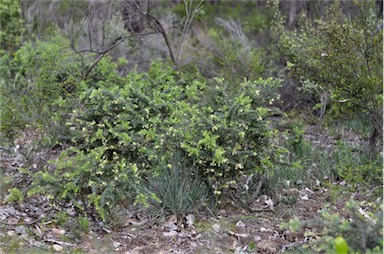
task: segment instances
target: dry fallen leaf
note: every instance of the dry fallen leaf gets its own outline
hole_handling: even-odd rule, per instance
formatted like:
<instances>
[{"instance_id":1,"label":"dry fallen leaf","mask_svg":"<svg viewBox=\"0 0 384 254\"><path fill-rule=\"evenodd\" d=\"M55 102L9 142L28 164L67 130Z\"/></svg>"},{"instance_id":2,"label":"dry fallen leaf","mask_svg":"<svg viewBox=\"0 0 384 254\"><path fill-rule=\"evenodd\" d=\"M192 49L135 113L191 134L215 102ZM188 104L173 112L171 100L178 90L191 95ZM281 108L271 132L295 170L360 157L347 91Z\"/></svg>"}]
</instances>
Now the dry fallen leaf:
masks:
<instances>
[{"instance_id":1,"label":"dry fallen leaf","mask_svg":"<svg viewBox=\"0 0 384 254\"><path fill-rule=\"evenodd\" d=\"M214 232L219 233L221 228L220 224L217 223L213 225L212 228Z\"/></svg>"},{"instance_id":2,"label":"dry fallen leaf","mask_svg":"<svg viewBox=\"0 0 384 254\"><path fill-rule=\"evenodd\" d=\"M52 228L51 231L53 234L53 235L57 236L65 234L65 230L57 228Z\"/></svg>"},{"instance_id":3,"label":"dry fallen leaf","mask_svg":"<svg viewBox=\"0 0 384 254\"><path fill-rule=\"evenodd\" d=\"M53 251L60 252L64 249L63 248L61 245L55 244L51 246L53 247L52 248L55 250Z\"/></svg>"},{"instance_id":4,"label":"dry fallen leaf","mask_svg":"<svg viewBox=\"0 0 384 254\"><path fill-rule=\"evenodd\" d=\"M194 223L195 218L194 215L190 214L191 215L186 216L187 224L188 227L191 227Z\"/></svg>"},{"instance_id":5,"label":"dry fallen leaf","mask_svg":"<svg viewBox=\"0 0 384 254\"><path fill-rule=\"evenodd\" d=\"M19 219L17 218L10 218L7 223L7 224L12 225L17 225L19 223Z\"/></svg>"},{"instance_id":6,"label":"dry fallen leaf","mask_svg":"<svg viewBox=\"0 0 384 254\"><path fill-rule=\"evenodd\" d=\"M249 237L249 234L245 233L235 233L234 235L239 238L245 238Z\"/></svg>"},{"instance_id":7,"label":"dry fallen leaf","mask_svg":"<svg viewBox=\"0 0 384 254\"><path fill-rule=\"evenodd\" d=\"M124 252L124 254L136 254L143 253L142 249L146 248L144 247L146 246L138 246L136 247L132 250Z\"/></svg>"},{"instance_id":8,"label":"dry fallen leaf","mask_svg":"<svg viewBox=\"0 0 384 254\"><path fill-rule=\"evenodd\" d=\"M262 227L260 227L259 231L262 232L268 232L272 233L274 231L272 229L268 228L269 229Z\"/></svg>"},{"instance_id":9,"label":"dry fallen leaf","mask_svg":"<svg viewBox=\"0 0 384 254\"><path fill-rule=\"evenodd\" d=\"M108 234L111 234L113 231L104 227L102 227L102 230Z\"/></svg>"},{"instance_id":10,"label":"dry fallen leaf","mask_svg":"<svg viewBox=\"0 0 384 254\"><path fill-rule=\"evenodd\" d=\"M36 230L36 232L37 230L36 235L41 236L42 236L43 232L42 234L42 231L39 226L35 225Z\"/></svg>"},{"instance_id":11,"label":"dry fallen leaf","mask_svg":"<svg viewBox=\"0 0 384 254\"><path fill-rule=\"evenodd\" d=\"M145 219L141 221L138 221L134 219L126 219L123 225L124 226L129 226L127 225L132 224L134 226L141 226L148 222L148 219Z\"/></svg>"},{"instance_id":12,"label":"dry fallen leaf","mask_svg":"<svg viewBox=\"0 0 384 254\"><path fill-rule=\"evenodd\" d=\"M371 216L360 207L359 206L358 210L361 215L366 218L370 220L375 224L376 224L376 221L375 220L371 218Z\"/></svg>"},{"instance_id":13,"label":"dry fallen leaf","mask_svg":"<svg viewBox=\"0 0 384 254\"><path fill-rule=\"evenodd\" d=\"M13 236L17 233L15 231L11 230L9 231L7 231L7 235L9 236Z\"/></svg>"},{"instance_id":14,"label":"dry fallen leaf","mask_svg":"<svg viewBox=\"0 0 384 254\"><path fill-rule=\"evenodd\" d=\"M273 241L269 240L263 240L257 244L256 247L258 251L258 252L263 253L277 253L279 248L278 249L278 244Z\"/></svg>"},{"instance_id":15,"label":"dry fallen leaf","mask_svg":"<svg viewBox=\"0 0 384 254\"><path fill-rule=\"evenodd\" d=\"M299 195L299 190L296 188L291 188L289 191L289 193L291 196L298 197Z\"/></svg>"},{"instance_id":16,"label":"dry fallen leaf","mask_svg":"<svg viewBox=\"0 0 384 254\"><path fill-rule=\"evenodd\" d=\"M172 237L177 235L178 233L175 231L173 230L169 232L163 232L163 235L167 237Z\"/></svg>"},{"instance_id":17,"label":"dry fallen leaf","mask_svg":"<svg viewBox=\"0 0 384 254\"><path fill-rule=\"evenodd\" d=\"M306 191L310 194L314 194L314 192L310 189L306 187L305 190Z\"/></svg>"},{"instance_id":18,"label":"dry fallen leaf","mask_svg":"<svg viewBox=\"0 0 384 254\"><path fill-rule=\"evenodd\" d=\"M176 224L177 222L177 216L175 215L171 215L169 216L168 216L166 221L168 222L166 223L172 224Z\"/></svg>"},{"instance_id":19,"label":"dry fallen leaf","mask_svg":"<svg viewBox=\"0 0 384 254\"><path fill-rule=\"evenodd\" d=\"M269 198L264 201L267 206L268 204L269 209L273 211L274 209L274 203L272 199L268 197Z\"/></svg>"},{"instance_id":20,"label":"dry fallen leaf","mask_svg":"<svg viewBox=\"0 0 384 254\"><path fill-rule=\"evenodd\" d=\"M236 223L236 227L245 227L245 224L240 220Z\"/></svg>"},{"instance_id":21,"label":"dry fallen leaf","mask_svg":"<svg viewBox=\"0 0 384 254\"><path fill-rule=\"evenodd\" d=\"M122 244L120 242L114 241L112 239L112 244L115 249L121 246Z\"/></svg>"}]
</instances>

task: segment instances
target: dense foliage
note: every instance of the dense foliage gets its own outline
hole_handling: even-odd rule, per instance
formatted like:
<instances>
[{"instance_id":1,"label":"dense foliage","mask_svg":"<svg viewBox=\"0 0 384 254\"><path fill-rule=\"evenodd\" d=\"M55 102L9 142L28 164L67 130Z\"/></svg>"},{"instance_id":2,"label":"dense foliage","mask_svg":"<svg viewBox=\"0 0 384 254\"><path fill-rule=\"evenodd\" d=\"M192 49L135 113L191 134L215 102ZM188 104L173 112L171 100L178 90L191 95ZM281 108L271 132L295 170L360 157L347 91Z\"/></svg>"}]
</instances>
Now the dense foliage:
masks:
<instances>
[{"instance_id":1,"label":"dense foliage","mask_svg":"<svg viewBox=\"0 0 384 254\"><path fill-rule=\"evenodd\" d=\"M0 3L0 18L1 22L0 37L0 44L1 46L0 51L0 55L7 52L13 52L19 47L22 42L22 36L25 29L25 24L21 16L21 10L19 1L5 0Z\"/></svg>"},{"instance_id":2,"label":"dense foliage","mask_svg":"<svg viewBox=\"0 0 384 254\"><path fill-rule=\"evenodd\" d=\"M12 55L8 54L3 55L0 60L0 68L2 89L0 91L0 104L2 109L0 117L0 129L3 134L8 136L9 141L16 137L17 133L27 128L36 129L41 129L54 132L62 127L62 115L66 113L65 109L60 107L54 103L61 99L68 98L70 93L73 89L74 81L80 80L81 70L85 64L81 56L73 53L69 48L68 41L61 37L57 36L49 39L48 41L37 41L26 43Z\"/></svg>"},{"instance_id":3,"label":"dense foliage","mask_svg":"<svg viewBox=\"0 0 384 254\"><path fill-rule=\"evenodd\" d=\"M382 20L376 16L374 3L370 1L355 1L355 12L353 16L344 15L339 1L335 1L326 11L321 18L313 21L307 18L305 13L302 14L300 27L291 31L284 31L283 20L278 11L276 13L275 26L273 31L275 38L278 42L278 47L291 69L291 75L300 80L304 89L318 96L319 107L323 108L321 116L325 114L327 104L332 104L333 112L340 115L354 113L355 109L363 111L370 120L372 125L372 131L370 143L372 151L374 149L377 139L382 136L383 122L382 113L382 78L383 74L382 69L383 62L382 45L383 41Z\"/></svg>"},{"instance_id":4,"label":"dense foliage","mask_svg":"<svg viewBox=\"0 0 384 254\"><path fill-rule=\"evenodd\" d=\"M76 202L80 196L89 200L83 200L83 204L92 203L98 209L126 197L126 193L131 192L140 181L164 170L164 166L171 163L175 152L180 154L179 160L186 165L183 171L193 167L197 173L216 195L220 195L223 189L237 186L237 178L246 174L261 175L273 170L272 166L276 149L269 144L274 132L269 127L267 117L273 113L269 107L276 98L276 90L280 81L271 79L251 81L245 81L238 86L240 90L231 90L224 80L217 80L209 86L202 77L194 79L185 78L171 68L164 68L164 64L155 63L147 73L133 73L121 78L117 73L109 72L108 76L80 94L79 100L80 106L74 110L69 124L74 131L73 136L74 147L63 153L55 175L43 174L42 179L49 178L55 190L55 195L64 198L71 197L71 202ZM107 60L99 64L101 72Z\"/></svg>"}]
</instances>

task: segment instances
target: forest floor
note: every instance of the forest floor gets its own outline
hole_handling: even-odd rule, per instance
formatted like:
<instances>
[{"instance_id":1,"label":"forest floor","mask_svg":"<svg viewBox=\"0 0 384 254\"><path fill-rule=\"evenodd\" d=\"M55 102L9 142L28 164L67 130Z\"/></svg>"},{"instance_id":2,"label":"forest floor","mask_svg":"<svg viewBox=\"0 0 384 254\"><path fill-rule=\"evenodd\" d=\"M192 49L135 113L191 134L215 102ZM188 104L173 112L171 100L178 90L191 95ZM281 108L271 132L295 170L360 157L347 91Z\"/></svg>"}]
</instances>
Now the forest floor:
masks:
<instances>
[{"instance_id":1,"label":"forest floor","mask_svg":"<svg viewBox=\"0 0 384 254\"><path fill-rule=\"evenodd\" d=\"M314 191L307 188L297 191L298 198L294 205L289 204L273 206L264 195L255 202L254 212L238 209L234 206L218 211L217 215L202 215L195 218L188 216L179 220L174 216L169 216L164 220L150 219L146 214L139 210L121 218L121 224L115 228L109 229L98 226L92 226L89 233L78 236L81 241L68 236L66 230L56 225L50 220L44 219L44 210L48 208L48 204L43 205L44 202L33 202L15 206L5 205L0 205L0 220L2 224L0 234L0 253L44 253L48 252L81 253L204 253L257 253L276 253L281 251L299 249L320 237L322 233L320 228L315 224L316 218L320 219L319 212L327 202L334 211L341 211L348 197L344 197L330 204L327 190L320 190ZM309 221L308 227L297 232L293 232L281 226L294 218Z\"/></svg>"},{"instance_id":2,"label":"forest floor","mask_svg":"<svg viewBox=\"0 0 384 254\"><path fill-rule=\"evenodd\" d=\"M116 218L115 226L104 227L102 223L93 223L83 226L89 229L81 231L75 222L59 223L57 218L51 217L52 211L59 213L61 208L52 206L45 197L30 197L20 202L7 203L0 204L0 254L7 253L113 253L158 253L277 253L281 252L290 253L309 253L311 249L306 249L312 241L317 241L323 235L323 229L321 225L321 210L326 206L333 212L343 217L349 216L343 213L343 208L348 200L352 198L359 200L370 199L363 193L340 193L336 195L329 186L318 183L316 187L309 186L281 189L274 198L262 195L248 206L242 206L234 202L230 202L226 205L221 206L226 208L211 212L208 208L206 212L179 218L173 215L163 218L155 217L144 210L134 210L126 211ZM19 185L28 184L28 179L18 171L24 166L20 155L2 153L0 162L7 178ZM328 137L316 134L315 130L308 126L305 138L315 144L320 144L326 148L332 146L333 141ZM302 221L307 221L306 226L293 233L287 225L291 219L298 219ZM51 159L57 157L57 152L36 155L35 161ZM284 203L275 199L279 195L286 198ZM354 142L360 138L351 135L350 142ZM343 186L346 182L340 181L331 184ZM38 169L40 165L32 164L31 169ZM67 207L66 212L70 215L72 207Z\"/></svg>"}]
</instances>

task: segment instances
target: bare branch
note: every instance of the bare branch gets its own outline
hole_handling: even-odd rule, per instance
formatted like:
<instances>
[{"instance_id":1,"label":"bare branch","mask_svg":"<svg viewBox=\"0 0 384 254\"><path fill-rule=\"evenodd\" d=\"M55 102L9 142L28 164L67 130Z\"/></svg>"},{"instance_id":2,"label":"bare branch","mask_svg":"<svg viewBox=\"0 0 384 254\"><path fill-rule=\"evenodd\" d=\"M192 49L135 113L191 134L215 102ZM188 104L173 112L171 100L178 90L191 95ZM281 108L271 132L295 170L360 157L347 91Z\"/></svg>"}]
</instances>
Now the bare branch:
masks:
<instances>
[{"instance_id":1,"label":"bare branch","mask_svg":"<svg viewBox=\"0 0 384 254\"><path fill-rule=\"evenodd\" d=\"M190 28L190 27L195 15L200 9L204 0L200 0L194 9L193 7L192 9L193 0L189 0L189 4L186 0L185 2L186 18L186 20L184 24L182 36L181 41L179 47L178 56L177 60L180 61L184 42Z\"/></svg>"},{"instance_id":2,"label":"bare branch","mask_svg":"<svg viewBox=\"0 0 384 254\"><path fill-rule=\"evenodd\" d=\"M169 41L167 33L161 23L154 17L148 13L145 13L146 16L155 23L158 29L158 30L162 35L168 48L169 53L172 61L175 66L177 66L177 63L175 58L173 52L171 45Z\"/></svg>"},{"instance_id":3,"label":"bare branch","mask_svg":"<svg viewBox=\"0 0 384 254\"><path fill-rule=\"evenodd\" d=\"M115 39L105 50L101 52L97 52L89 50L83 50L79 52L90 52L99 54L98 58L96 60L88 69L83 76L81 80L85 80L88 76L89 74L92 70L105 55L111 50L123 42L128 38L130 37L141 36L145 35L154 34L154 32L148 32L150 33L138 34L127 36L121 36Z\"/></svg>"},{"instance_id":4,"label":"bare branch","mask_svg":"<svg viewBox=\"0 0 384 254\"><path fill-rule=\"evenodd\" d=\"M140 16L144 18L137 18L143 22L147 21L147 26L151 28L156 32L159 32L162 36L163 37L167 47L171 59L174 65L177 66L177 62L174 55L171 44L169 40L168 35L160 21L155 17L149 13L149 1L147 7L147 11L144 11L138 1L134 0L130 0L125 2L125 6L128 10L130 15L135 16L139 15ZM132 22L136 22L139 20L137 20L132 17L129 17L135 19L132 21L128 21L131 22L131 23L129 28L131 33L135 33L136 31L134 24L135 26L138 24L134 23L133 25ZM137 29L138 32L141 29Z\"/></svg>"}]
</instances>

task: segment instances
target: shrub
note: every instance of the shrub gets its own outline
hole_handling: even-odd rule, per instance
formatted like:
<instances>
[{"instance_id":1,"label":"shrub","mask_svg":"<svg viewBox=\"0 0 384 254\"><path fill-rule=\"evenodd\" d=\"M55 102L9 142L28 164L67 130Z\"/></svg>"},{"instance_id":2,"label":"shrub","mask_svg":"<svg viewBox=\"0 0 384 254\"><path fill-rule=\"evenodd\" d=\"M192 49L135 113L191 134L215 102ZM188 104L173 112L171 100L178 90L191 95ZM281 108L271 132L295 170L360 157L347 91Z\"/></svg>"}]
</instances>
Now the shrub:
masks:
<instances>
[{"instance_id":1,"label":"shrub","mask_svg":"<svg viewBox=\"0 0 384 254\"><path fill-rule=\"evenodd\" d=\"M383 177L382 163L382 159L381 155L376 155L375 157L369 156L365 154L359 154L355 151L347 144L342 142L338 142L337 147L333 153L334 161L335 159L335 170L338 176L344 180L349 185L351 190L356 190L357 187L361 187L369 189L373 187L381 186ZM375 193L370 193L379 196L383 194L383 188L374 188L376 189Z\"/></svg>"},{"instance_id":2,"label":"shrub","mask_svg":"<svg viewBox=\"0 0 384 254\"><path fill-rule=\"evenodd\" d=\"M14 52L21 45L22 39L22 35L25 30L24 24L25 26L24 20L21 19L21 10L19 1L8 0L4 0L0 2L0 19L1 23L0 38L0 46L1 44L0 54L3 54L7 52Z\"/></svg>"},{"instance_id":3,"label":"shrub","mask_svg":"<svg viewBox=\"0 0 384 254\"><path fill-rule=\"evenodd\" d=\"M269 126L268 116L274 113L270 106L276 98L276 89L280 81L272 79L259 79L253 82L245 81L238 85L238 90L229 89L224 80L216 79L210 86L197 73L195 79L191 80L167 66L158 62L153 64L147 73L133 73L124 78L119 79L113 74L98 82L94 86L80 94L79 101L82 105L73 112L73 116L68 123L73 130L73 140L75 147L63 153L54 174L42 173L41 179L49 178L47 187L55 196L65 200L70 200L83 210L92 207L105 219L105 211L118 202L138 194L133 191L134 186L142 184L142 180L155 176L159 177L172 176L173 173L183 175L191 172L170 172L159 166L169 164L176 152L180 153L180 164L185 165L194 165L197 175L203 179L213 193L220 195L224 189L237 185L237 177L246 174L264 174L273 169L274 152L275 148L268 143L274 132ZM188 170L188 167L180 167L180 171Z\"/></svg>"},{"instance_id":4,"label":"shrub","mask_svg":"<svg viewBox=\"0 0 384 254\"><path fill-rule=\"evenodd\" d=\"M75 81L80 79L80 75L83 62L80 56L74 54L69 47L69 42L61 37L56 36L48 41L41 41L29 42L25 44L12 55L6 54L0 58L0 74L2 78L0 80L0 106L1 110L0 119L0 130L2 134L12 141L17 135L21 131L32 129L48 130L59 129L62 125L63 114L67 113L55 104L56 100L67 97L69 93L66 89ZM60 117L52 119L55 115Z\"/></svg>"},{"instance_id":5,"label":"shrub","mask_svg":"<svg viewBox=\"0 0 384 254\"><path fill-rule=\"evenodd\" d=\"M318 227L322 228L322 237L314 241L310 242L310 249L315 251L317 253L336 253L338 249L337 242L342 238L344 239L349 250L348 253L382 253L383 245L383 230L382 232L383 223L382 219L383 215L382 207L380 198L376 203L369 203L365 201L361 202L355 201L352 199L346 203L342 213L348 217L344 218L338 213L331 213L329 208L325 207L321 212L321 218L302 221L295 219L292 220L288 223L283 223L283 227L287 226L294 231L300 230L307 227L313 228Z\"/></svg>"},{"instance_id":6,"label":"shrub","mask_svg":"<svg viewBox=\"0 0 384 254\"><path fill-rule=\"evenodd\" d=\"M300 27L291 31L286 31L283 26L284 22L280 14L276 8L275 25L272 30L283 61L293 63L295 67L291 71L291 75L302 82L302 86L313 93L320 92L319 97L324 112L326 105L332 102L334 113L338 112L342 114L352 114L354 110L365 113L370 120L373 129L370 140L370 147L372 151L379 136L382 136L382 55L382 46L383 36L381 24L382 20L376 17L374 1L355 1L356 12L353 16L344 14L339 1L335 1L325 12L321 19L310 21L303 12L302 17L303 22Z\"/></svg>"},{"instance_id":7,"label":"shrub","mask_svg":"<svg viewBox=\"0 0 384 254\"><path fill-rule=\"evenodd\" d=\"M358 252L366 253L370 250L374 253L381 253L383 248L382 235L382 225L383 227L382 219L383 213L382 208L376 207L376 213L366 212L364 210L361 206L365 205L350 199L347 203L344 209L350 217L350 220L342 218L337 214L331 214L325 210L322 215L324 219L323 224L325 226L324 231L324 235L333 237L325 242L329 243L322 246L332 249L331 244L331 239L338 236L342 236L346 241L352 252Z\"/></svg>"}]
</instances>

